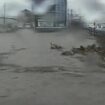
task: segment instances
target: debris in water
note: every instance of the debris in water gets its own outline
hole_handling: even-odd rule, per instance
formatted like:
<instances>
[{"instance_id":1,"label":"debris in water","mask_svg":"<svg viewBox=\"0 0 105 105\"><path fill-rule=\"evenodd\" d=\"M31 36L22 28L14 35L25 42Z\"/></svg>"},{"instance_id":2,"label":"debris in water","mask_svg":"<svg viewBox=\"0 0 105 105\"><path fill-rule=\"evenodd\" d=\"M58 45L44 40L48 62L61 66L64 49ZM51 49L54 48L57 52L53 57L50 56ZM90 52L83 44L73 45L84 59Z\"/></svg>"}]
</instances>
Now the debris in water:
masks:
<instances>
[{"instance_id":1,"label":"debris in water","mask_svg":"<svg viewBox=\"0 0 105 105\"><path fill-rule=\"evenodd\" d=\"M62 46L55 44L51 42L50 45L51 45L51 49L63 50L62 49L64 48Z\"/></svg>"},{"instance_id":2,"label":"debris in water","mask_svg":"<svg viewBox=\"0 0 105 105\"><path fill-rule=\"evenodd\" d=\"M71 56L75 54L71 51L64 51L60 54L66 56L70 56L71 54Z\"/></svg>"},{"instance_id":3,"label":"debris in water","mask_svg":"<svg viewBox=\"0 0 105 105\"><path fill-rule=\"evenodd\" d=\"M101 59L105 61L104 59L105 57L105 49L101 48L103 47L97 46L94 44L90 45L89 45L85 47L81 45L79 48L73 48L69 51L64 51L60 54L64 56L69 56L77 54L87 55L88 53L92 53L96 52L101 58Z\"/></svg>"}]
</instances>

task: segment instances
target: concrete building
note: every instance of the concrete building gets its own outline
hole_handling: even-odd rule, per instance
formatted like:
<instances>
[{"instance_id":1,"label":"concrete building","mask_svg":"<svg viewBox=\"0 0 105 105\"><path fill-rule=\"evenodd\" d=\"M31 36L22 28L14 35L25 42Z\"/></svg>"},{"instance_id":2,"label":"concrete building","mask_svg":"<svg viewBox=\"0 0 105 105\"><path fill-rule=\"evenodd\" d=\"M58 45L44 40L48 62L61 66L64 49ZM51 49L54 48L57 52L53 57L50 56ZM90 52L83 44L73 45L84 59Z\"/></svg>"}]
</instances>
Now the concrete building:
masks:
<instances>
[{"instance_id":1,"label":"concrete building","mask_svg":"<svg viewBox=\"0 0 105 105\"><path fill-rule=\"evenodd\" d=\"M39 29L46 30L44 29L49 30L54 30L64 28L66 27L67 13L67 1L65 0L53 0L54 4L53 2L53 5L51 5L47 13L43 15L37 16L35 18L35 25L36 27L34 28Z\"/></svg>"}]
</instances>

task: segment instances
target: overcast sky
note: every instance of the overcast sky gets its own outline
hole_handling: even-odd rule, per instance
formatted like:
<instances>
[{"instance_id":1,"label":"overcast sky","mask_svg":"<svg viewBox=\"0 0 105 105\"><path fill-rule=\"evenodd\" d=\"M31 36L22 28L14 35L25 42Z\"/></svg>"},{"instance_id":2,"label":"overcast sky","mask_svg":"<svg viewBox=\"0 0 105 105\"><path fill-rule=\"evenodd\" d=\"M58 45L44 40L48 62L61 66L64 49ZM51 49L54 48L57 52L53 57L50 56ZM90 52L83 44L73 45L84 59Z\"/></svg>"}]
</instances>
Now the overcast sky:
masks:
<instances>
[{"instance_id":1,"label":"overcast sky","mask_svg":"<svg viewBox=\"0 0 105 105\"><path fill-rule=\"evenodd\" d=\"M75 10L76 12L82 14L82 16L84 16L86 20L91 21L96 20L102 17L105 12L105 0L68 0L68 7ZM0 0L0 16L4 15L3 14L3 4L5 1L6 5L6 10L7 14L12 15L17 15L15 14L19 13L20 10L27 8L27 9L31 9L31 5L30 0ZM42 6L45 8L46 10L46 6Z\"/></svg>"}]
</instances>

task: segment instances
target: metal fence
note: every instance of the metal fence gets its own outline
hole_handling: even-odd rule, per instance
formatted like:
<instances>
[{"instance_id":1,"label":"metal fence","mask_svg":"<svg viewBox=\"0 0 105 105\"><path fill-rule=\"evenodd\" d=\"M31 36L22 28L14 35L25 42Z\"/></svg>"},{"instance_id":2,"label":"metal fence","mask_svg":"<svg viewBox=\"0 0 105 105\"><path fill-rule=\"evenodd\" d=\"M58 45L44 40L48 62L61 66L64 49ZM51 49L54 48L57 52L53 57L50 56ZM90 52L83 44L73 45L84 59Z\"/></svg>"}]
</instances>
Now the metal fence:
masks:
<instances>
[{"instance_id":1,"label":"metal fence","mask_svg":"<svg viewBox=\"0 0 105 105\"><path fill-rule=\"evenodd\" d=\"M9 18L5 17L7 18L4 17L0 17L0 32L6 32L13 31L17 29L17 20L14 18Z\"/></svg>"}]
</instances>

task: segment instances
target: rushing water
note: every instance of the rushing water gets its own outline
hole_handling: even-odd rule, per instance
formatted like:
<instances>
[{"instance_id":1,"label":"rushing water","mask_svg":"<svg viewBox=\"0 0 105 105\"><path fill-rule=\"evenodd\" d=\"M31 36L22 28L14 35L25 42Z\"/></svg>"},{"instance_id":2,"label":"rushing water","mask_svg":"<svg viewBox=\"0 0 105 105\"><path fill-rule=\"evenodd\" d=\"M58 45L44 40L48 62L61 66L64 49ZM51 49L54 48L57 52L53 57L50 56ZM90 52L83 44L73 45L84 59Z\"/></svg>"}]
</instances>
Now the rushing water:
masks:
<instances>
[{"instance_id":1,"label":"rushing water","mask_svg":"<svg viewBox=\"0 0 105 105\"><path fill-rule=\"evenodd\" d=\"M38 33L34 32L31 30L21 30L15 33L0 34L0 51L3 52L14 51L12 50L18 49L25 48L24 50L18 51L15 53L8 56L8 59L5 59L4 62L10 64L15 64L23 66L68 66L73 65L73 67L76 63L76 65L81 65L77 63L77 60L70 57L65 57L61 56L61 52L60 51L52 50L50 48L50 42L52 42L62 46L66 49L64 50L69 50L73 47L80 47L78 46L83 45L85 46L89 44L95 43L95 41L91 39L89 39L90 36L86 33L84 31L80 32L81 31L73 32L69 32L61 31L63 32L45 33ZM75 63L73 63L74 61Z\"/></svg>"},{"instance_id":2,"label":"rushing water","mask_svg":"<svg viewBox=\"0 0 105 105\"><path fill-rule=\"evenodd\" d=\"M37 33L30 30L21 30L15 33L8 33L0 34L0 60L4 54L7 58L0 62L4 62L4 66L0 64L0 105L30 105L28 104L35 105L78 105L101 105L99 104L104 105L105 101L104 96L105 98L105 69L103 73L99 67L98 70L96 64L99 60L96 54L89 54L86 58L85 56L85 61L81 62L76 58L71 56L66 56L68 57L61 56L61 51L51 50L50 47L50 42L53 42L64 47L65 49L63 50L68 50L72 48L73 47L78 47L82 45L86 46L95 43L95 40L85 32L83 31L68 32L66 31L51 33ZM81 68L85 66L85 67L86 68L82 69ZM59 67L61 66L65 66L65 68L63 67ZM21 67L21 66L25 66L26 67ZM67 70L64 69L67 67ZM55 66L59 66L58 68ZM83 63L86 62L88 63ZM80 71L83 70L85 71Z\"/></svg>"}]
</instances>

